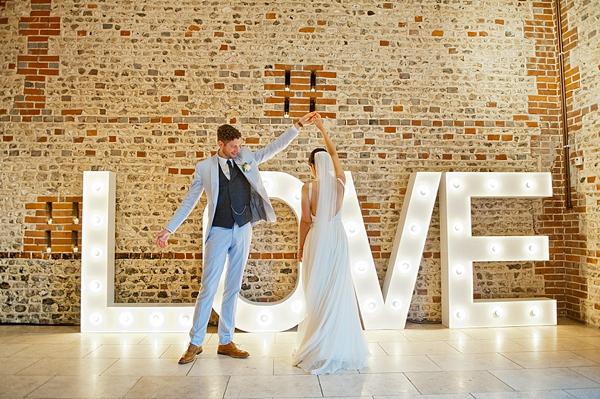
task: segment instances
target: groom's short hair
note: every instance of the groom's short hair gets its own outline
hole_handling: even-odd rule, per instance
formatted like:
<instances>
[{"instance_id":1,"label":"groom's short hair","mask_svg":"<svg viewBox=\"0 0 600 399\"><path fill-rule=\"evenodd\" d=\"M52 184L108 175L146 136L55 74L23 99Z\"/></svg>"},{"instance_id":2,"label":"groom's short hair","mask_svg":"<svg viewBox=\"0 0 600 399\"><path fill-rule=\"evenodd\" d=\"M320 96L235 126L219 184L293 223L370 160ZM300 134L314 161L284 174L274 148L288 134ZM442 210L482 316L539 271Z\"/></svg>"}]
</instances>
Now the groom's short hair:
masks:
<instances>
[{"instance_id":1,"label":"groom's short hair","mask_svg":"<svg viewBox=\"0 0 600 399\"><path fill-rule=\"evenodd\" d=\"M226 143L232 140L236 139L241 138L241 133L234 127L228 124L224 124L218 127L217 134L218 141L223 141L221 142Z\"/></svg>"}]
</instances>

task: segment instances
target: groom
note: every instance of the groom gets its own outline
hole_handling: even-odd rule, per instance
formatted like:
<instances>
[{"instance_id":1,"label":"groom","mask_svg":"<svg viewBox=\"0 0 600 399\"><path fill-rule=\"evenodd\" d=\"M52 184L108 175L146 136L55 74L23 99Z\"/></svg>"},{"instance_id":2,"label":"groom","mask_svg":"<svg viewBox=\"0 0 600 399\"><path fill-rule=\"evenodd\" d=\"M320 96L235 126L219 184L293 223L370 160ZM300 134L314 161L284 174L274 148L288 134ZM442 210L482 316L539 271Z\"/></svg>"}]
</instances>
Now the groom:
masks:
<instances>
[{"instance_id":1,"label":"groom","mask_svg":"<svg viewBox=\"0 0 600 399\"><path fill-rule=\"evenodd\" d=\"M241 133L231 125L221 125L217 131L217 142L219 149L216 155L197 163L193 182L185 198L165 228L157 237L157 247L166 248L169 236L174 233L192 211L205 189L207 197L209 231L204 245L202 283L196 303L188 348L179 361L180 364L190 363L201 352L216 290L225 265L226 258L229 257L229 265L225 280L225 286L218 328L219 345L216 353L238 358L248 357L249 353L238 348L232 341L235 325L234 319L237 297L240 290L245 265L248 258L252 234L252 225L262 220L275 221L275 214L259 174L258 165L267 161L290 144L303 126L314 121L315 111L305 115L285 132L267 146L254 152L242 146Z\"/></svg>"}]
</instances>

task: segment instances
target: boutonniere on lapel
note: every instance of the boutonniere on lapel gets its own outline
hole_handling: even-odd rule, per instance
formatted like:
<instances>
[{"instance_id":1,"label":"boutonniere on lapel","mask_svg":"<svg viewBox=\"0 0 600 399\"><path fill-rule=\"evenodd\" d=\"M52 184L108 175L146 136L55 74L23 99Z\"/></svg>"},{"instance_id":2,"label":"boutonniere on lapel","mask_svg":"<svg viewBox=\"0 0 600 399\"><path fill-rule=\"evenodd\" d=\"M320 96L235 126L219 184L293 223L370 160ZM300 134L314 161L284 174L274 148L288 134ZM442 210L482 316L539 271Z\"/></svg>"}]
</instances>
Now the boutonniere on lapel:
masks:
<instances>
[{"instance_id":1,"label":"boutonniere on lapel","mask_svg":"<svg viewBox=\"0 0 600 399\"><path fill-rule=\"evenodd\" d=\"M247 172L251 170L251 165L246 162L241 166L243 167L241 167L244 172Z\"/></svg>"}]
</instances>

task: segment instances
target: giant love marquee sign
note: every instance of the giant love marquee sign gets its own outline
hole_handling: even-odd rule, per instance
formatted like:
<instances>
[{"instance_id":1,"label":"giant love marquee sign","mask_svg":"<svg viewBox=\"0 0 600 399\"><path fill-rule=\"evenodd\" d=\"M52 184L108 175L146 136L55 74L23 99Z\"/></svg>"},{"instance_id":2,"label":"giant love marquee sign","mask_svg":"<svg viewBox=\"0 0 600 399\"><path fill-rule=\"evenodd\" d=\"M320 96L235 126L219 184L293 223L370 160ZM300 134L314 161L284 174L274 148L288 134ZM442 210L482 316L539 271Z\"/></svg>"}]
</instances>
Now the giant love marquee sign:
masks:
<instances>
[{"instance_id":1,"label":"giant love marquee sign","mask_svg":"<svg viewBox=\"0 0 600 399\"><path fill-rule=\"evenodd\" d=\"M519 197L538 198L552 196L551 173L521 173L419 172L411 174L383 287L381 291L351 173L346 172L347 182L341 216L349 239L350 263L356 296L365 329L404 329L432 214L438 192L440 197L442 265L442 322L448 328L490 327L556 324L556 300L544 298L473 300L473 261L536 261L549 259L548 236L472 236L471 197ZM169 304L122 304L114 302L115 193L116 180L114 172L84 172L82 238L81 332L172 332L189 330L193 317L193 305ZM299 279L292 293L278 302L266 303L250 302L239 295L236 316L236 328L251 332L284 331L297 325L304 316L303 282ZM300 219L302 182L289 174L278 172L260 172L269 197L281 199L289 205ZM224 282L222 278L215 298L214 309L220 311ZM205 209L203 232L207 232ZM298 276L302 275L300 262Z\"/></svg>"}]
</instances>

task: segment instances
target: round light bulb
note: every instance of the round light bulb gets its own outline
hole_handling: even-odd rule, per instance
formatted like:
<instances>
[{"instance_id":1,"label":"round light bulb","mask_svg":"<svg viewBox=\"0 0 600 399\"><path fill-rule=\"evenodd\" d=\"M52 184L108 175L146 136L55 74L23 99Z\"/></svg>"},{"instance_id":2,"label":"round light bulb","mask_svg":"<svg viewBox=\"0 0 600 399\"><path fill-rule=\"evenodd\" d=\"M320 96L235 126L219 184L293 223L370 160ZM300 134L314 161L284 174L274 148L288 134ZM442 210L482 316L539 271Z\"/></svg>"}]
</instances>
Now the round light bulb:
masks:
<instances>
[{"instance_id":1,"label":"round light bulb","mask_svg":"<svg viewBox=\"0 0 600 399\"><path fill-rule=\"evenodd\" d=\"M401 271L406 273L407 272L410 270L410 263L406 262L402 262L404 263L401 263Z\"/></svg>"},{"instance_id":2,"label":"round light bulb","mask_svg":"<svg viewBox=\"0 0 600 399\"><path fill-rule=\"evenodd\" d=\"M90 289L94 292L99 292L101 288L101 284L99 281L95 280L90 283Z\"/></svg>"},{"instance_id":3,"label":"round light bulb","mask_svg":"<svg viewBox=\"0 0 600 399\"><path fill-rule=\"evenodd\" d=\"M90 321L94 324L98 324L102 321L102 317L100 313L95 312L90 315Z\"/></svg>"},{"instance_id":4,"label":"round light bulb","mask_svg":"<svg viewBox=\"0 0 600 399\"><path fill-rule=\"evenodd\" d=\"M498 244L492 244L490 247L490 251L495 254L498 254L500 251L500 245Z\"/></svg>"},{"instance_id":5,"label":"round light bulb","mask_svg":"<svg viewBox=\"0 0 600 399\"><path fill-rule=\"evenodd\" d=\"M292 303L292 309L295 313L299 313L301 312L303 308L303 304L302 301L298 300L297 300Z\"/></svg>"},{"instance_id":6,"label":"round light bulb","mask_svg":"<svg viewBox=\"0 0 600 399\"><path fill-rule=\"evenodd\" d=\"M392 302L392 308L396 310L400 309L402 305L402 301L398 299L394 299Z\"/></svg>"},{"instance_id":7,"label":"round light bulb","mask_svg":"<svg viewBox=\"0 0 600 399\"><path fill-rule=\"evenodd\" d=\"M425 185L423 185L419 187L418 191L421 196L425 197L429 195L430 191L429 187Z\"/></svg>"},{"instance_id":8,"label":"round light bulb","mask_svg":"<svg viewBox=\"0 0 600 399\"><path fill-rule=\"evenodd\" d=\"M119 320L122 325L130 325L133 320L133 318L131 314L129 313L123 313L119 316Z\"/></svg>"},{"instance_id":9,"label":"round light bulb","mask_svg":"<svg viewBox=\"0 0 600 399\"><path fill-rule=\"evenodd\" d=\"M150 317L150 323L154 326L156 327L161 325L162 324L163 324L164 317L163 316L161 313L153 313Z\"/></svg>"},{"instance_id":10,"label":"round light bulb","mask_svg":"<svg viewBox=\"0 0 600 399\"><path fill-rule=\"evenodd\" d=\"M377 305L375 302L376 301L369 301L367 304L367 306L368 310L373 311L376 309Z\"/></svg>"},{"instance_id":11,"label":"round light bulb","mask_svg":"<svg viewBox=\"0 0 600 399\"><path fill-rule=\"evenodd\" d=\"M455 316L459 319L461 319L465 318L466 314L464 310L460 309L455 312Z\"/></svg>"},{"instance_id":12,"label":"round light bulb","mask_svg":"<svg viewBox=\"0 0 600 399\"><path fill-rule=\"evenodd\" d=\"M456 265L454 268L454 270L455 274L459 276L463 275L465 271L464 266L460 265Z\"/></svg>"},{"instance_id":13,"label":"round light bulb","mask_svg":"<svg viewBox=\"0 0 600 399\"><path fill-rule=\"evenodd\" d=\"M91 219L93 225L98 226L102 224L102 216L100 215L93 215Z\"/></svg>"},{"instance_id":14,"label":"round light bulb","mask_svg":"<svg viewBox=\"0 0 600 399\"><path fill-rule=\"evenodd\" d=\"M534 306L529 309L529 312L530 316L535 317L536 317L540 314L540 310L539 308Z\"/></svg>"},{"instance_id":15,"label":"round light bulb","mask_svg":"<svg viewBox=\"0 0 600 399\"><path fill-rule=\"evenodd\" d=\"M459 222L455 222L453 226L453 230L457 233L459 233L463 231L463 225Z\"/></svg>"},{"instance_id":16,"label":"round light bulb","mask_svg":"<svg viewBox=\"0 0 600 399\"><path fill-rule=\"evenodd\" d=\"M270 318L266 315L264 313L261 317L260 315L260 321L264 323L266 323L269 319Z\"/></svg>"},{"instance_id":17,"label":"round light bulb","mask_svg":"<svg viewBox=\"0 0 600 399\"><path fill-rule=\"evenodd\" d=\"M411 234L416 235L420 232L421 229L419 224L415 222L416 223L412 223L409 227L409 230Z\"/></svg>"},{"instance_id":18,"label":"round light bulb","mask_svg":"<svg viewBox=\"0 0 600 399\"><path fill-rule=\"evenodd\" d=\"M531 243L527 245L527 251L532 254L536 253L538 250L537 244Z\"/></svg>"},{"instance_id":19,"label":"round light bulb","mask_svg":"<svg viewBox=\"0 0 600 399\"><path fill-rule=\"evenodd\" d=\"M92 185L92 187L93 191L97 192L97 193L102 191L103 187L103 184L101 182L97 182Z\"/></svg>"},{"instance_id":20,"label":"round light bulb","mask_svg":"<svg viewBox=\"0 0 600 399\"><path fill-rule=\"evenodd\" d=\"M96 258L99 258L102 254L102 250L99 248L93 248L91 252L92 256Z\"/></svg>"},{"instance_id":21,"label":"round light bulb","mask_svg":"<svg viewBox=\"0 0 600 399\"><path fill-rule=\"evenodd\" d=\"M191 324L191 320L189 316L186 314L184 314L180 316L179 320L181 325L185 326L189 326Z\"/></svg>"},{"instance_id":22,"label":"round light bulb","mask_svg":"<svg viewBox=\"0 0 600 399\"><path fill-rule=\"evenodd\" d=\"M524 183L525 188L529 190L533 189L535 186L535 184L533 180L526 180Z\"/></svg>"},{"instance_id":23,"label":"round light bulb","mask_svg":"<svg viewBox=\"0 0 600 399\"><path fill-rule=\"evenodd\" d=\"M294 196L294 197L296 200L300 200L301 198L301 191L297 190Z\"/></svg>"},{"instance_id":24,"label":"round light bulb","mask_svg":"<svg viewBox=\"0 0 600 399\"><path fill-rule=\"evenodd\" d=\"M489 179L487 182L487 187L492 190L496 190L499 186L499 184L497 180L495 179Z\"/></svg>"},{"instance_id":25,"label":"round light bulb","mask_svg":"<svg viewBox=\"0 0 600 399\"><path fill-rule=\"evenodd\" d=\"M357 230L357 226L355 222L350 222L346 224L346 228L349 234L354 234Z\"/></svg>"},{"instance_id":26,"label":"round light bulb","mask_svg":"<svg viewBox=\"0 0 600 399\"><path fill-rule=\"evenodd\" d=\"M355 266L356 270L360 273L364 273L366 271L367 267L366 263L362 261L360 261L355 264Z\"/></svg>"},{"instance_id":27,"label":"round light bulb","mask_svg":"<svg viewBox=\"0 0 600 399\"><path fill-rule=\"evenodd\" d=\"M453 179L451 182L451 187L455 188L453 189L457 189L461 188L462 184L460 180L461 179Z\"/></svg>"},{"instance_id":28,"label":"round light bulb","mask_svg":"<svg viewBox=\"0 0 600 399\"><path fill-rule=\"evenodd\" d=\"M493 315L495 318L499 318L503 316L504 312L502 308L498 307L497 307L493 309Z\"/></svg>"}]
</instances>

